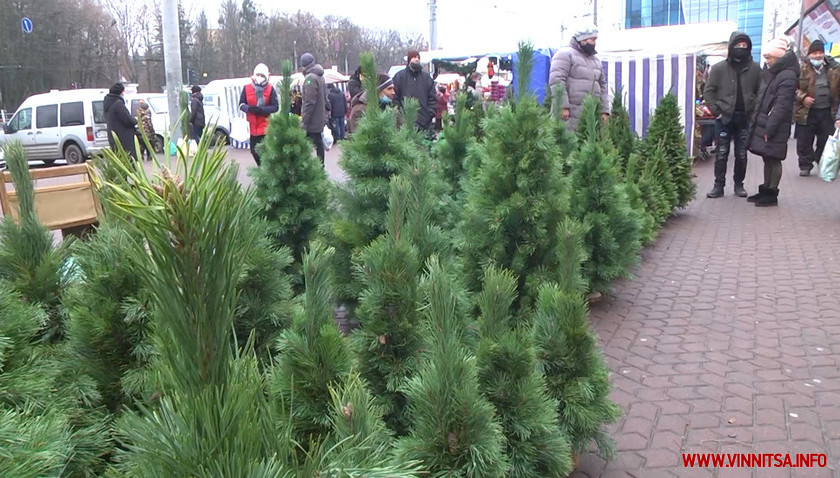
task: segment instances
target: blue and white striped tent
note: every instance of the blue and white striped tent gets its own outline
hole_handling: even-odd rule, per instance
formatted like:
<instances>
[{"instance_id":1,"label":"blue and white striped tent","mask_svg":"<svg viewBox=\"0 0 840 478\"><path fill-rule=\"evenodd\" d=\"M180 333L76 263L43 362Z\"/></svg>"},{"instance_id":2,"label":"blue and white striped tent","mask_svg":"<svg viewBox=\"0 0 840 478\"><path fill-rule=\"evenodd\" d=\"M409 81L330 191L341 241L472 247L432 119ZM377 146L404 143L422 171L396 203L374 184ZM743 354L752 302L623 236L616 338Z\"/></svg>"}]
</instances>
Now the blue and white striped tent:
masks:
<instances>
[{"instance_id":1,"label":"blue and white striped tent","mask_svg":"<svg viewBox=\"0 0 840 478\"><path fill-rule=\"evenodd\" d=\"M676 94L682 117L682 123L686 137L688 155L692 153L694 135L695 75L696 59L695 54L661 55L647 55L629 54L614 56L601 56L604 71L611 93L623 95L624 103L629 113L631 125L640 137L645 137L653 113L662 98L670 92Z\"/></svg>"}]
</instances>

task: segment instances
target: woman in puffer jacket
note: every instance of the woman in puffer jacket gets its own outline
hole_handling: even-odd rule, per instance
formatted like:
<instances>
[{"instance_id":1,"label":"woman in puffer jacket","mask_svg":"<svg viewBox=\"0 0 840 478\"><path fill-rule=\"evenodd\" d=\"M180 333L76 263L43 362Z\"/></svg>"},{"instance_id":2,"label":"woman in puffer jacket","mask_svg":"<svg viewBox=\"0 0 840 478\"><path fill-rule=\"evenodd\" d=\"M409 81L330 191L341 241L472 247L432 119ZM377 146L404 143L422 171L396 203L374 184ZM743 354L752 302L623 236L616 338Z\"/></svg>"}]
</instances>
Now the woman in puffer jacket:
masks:
<instances>
[{"instance_id":1,"label":"woman in puffer jacket","mask_svg":"<svg viewBox=\"0 0 840 478\"><path fill-rule=\"evenodd\" d=\"M766 63L762 72L762 85L759 94L759 105L755 112L747 145L749 151L762 157L764 164L764 180L757 193L746 199L759 207L778 205L779 184L782 174L782 161L786 158L797 86L800 73L799 63L792 47L792 42L785 38L776 38L767 43L761 51Z\"/></svg>"}]
</instances>

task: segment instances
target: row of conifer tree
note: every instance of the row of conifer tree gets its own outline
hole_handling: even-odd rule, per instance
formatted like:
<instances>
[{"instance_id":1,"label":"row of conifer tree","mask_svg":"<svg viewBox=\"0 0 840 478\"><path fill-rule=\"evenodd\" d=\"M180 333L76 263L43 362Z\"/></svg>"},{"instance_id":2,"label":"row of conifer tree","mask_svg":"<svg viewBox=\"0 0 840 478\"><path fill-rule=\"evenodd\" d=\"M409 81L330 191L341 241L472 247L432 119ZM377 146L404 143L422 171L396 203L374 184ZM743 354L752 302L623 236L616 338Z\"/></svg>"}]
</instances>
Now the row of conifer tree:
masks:
<instances>
[{"instance_id":1,"label":"row of conifer tree","mask_svg":"<svg viewBox=\"0 0 840 478\"><path fill-rule=\"evenodd\" d=\"M51 233L38 222L25 157L19 146L5 147L20 203L19 220L4 219L0 228L0 476L400 477L404 476L567 477L577 455L596 449L609 458L615 449L605 427L619 418L620 410L609 398L609 370L588 320L587 294L608 291L613 280L630 275L643 245L652 241L670 213L692 200L694 189L675 97L662 99L644 141L636 139L618 93L608 123L601 124L597 100L587 99L579 131L570 132L519 83L514 99L485 111L461 97L440 141L431 144L410 127L397 128L396 112L371 102L352 139L341 146L345 182L331 183L289 106L289 80L280 85L284 105L271 119L253 189L241 187L236 170L206 136L192 160L180 153L174 165L158 167L151 177L122 151L109 151L91 165L104 215L99 228L85 240L55 244ZM360 326L347 337L337 328L333 312L342 304ZM370 98L376 97L374 60L367 54L361 59ZM521 78L528 78L534 50L523 44L516 64ZM417 104L407 104L400 124L412 125Z\"/></svg>"}]
</instances>

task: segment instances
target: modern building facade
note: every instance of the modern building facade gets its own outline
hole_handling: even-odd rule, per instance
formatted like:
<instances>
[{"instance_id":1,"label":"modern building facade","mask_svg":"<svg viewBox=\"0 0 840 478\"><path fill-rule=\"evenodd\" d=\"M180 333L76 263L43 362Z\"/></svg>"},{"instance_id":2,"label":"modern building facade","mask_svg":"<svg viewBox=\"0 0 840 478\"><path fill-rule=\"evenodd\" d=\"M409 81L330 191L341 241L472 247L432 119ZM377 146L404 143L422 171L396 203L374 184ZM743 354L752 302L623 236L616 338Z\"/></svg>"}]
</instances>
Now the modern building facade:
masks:
<instances>
[{"instance_id":1,"label":"modern building facade","mask_svg":"<svg viewBox=\"0 0 840 478\"><path fill-rule=\"evenodd\" d=\"M624 21L623 27L627 29L660 26L728 21L737 22L738 28L750 36L754 44L753 53L757 60L763 40L765 5L765 0L624 0Z\"/></svg>"}]
</instances>

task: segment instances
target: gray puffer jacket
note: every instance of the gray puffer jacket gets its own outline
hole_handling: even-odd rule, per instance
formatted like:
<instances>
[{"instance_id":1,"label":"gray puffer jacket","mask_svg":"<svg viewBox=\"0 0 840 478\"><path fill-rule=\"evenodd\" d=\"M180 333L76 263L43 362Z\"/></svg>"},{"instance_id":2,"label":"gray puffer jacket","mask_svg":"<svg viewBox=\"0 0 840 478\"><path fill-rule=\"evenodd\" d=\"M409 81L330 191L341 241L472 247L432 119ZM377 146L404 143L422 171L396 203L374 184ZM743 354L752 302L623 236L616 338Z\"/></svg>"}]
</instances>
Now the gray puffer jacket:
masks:
<instances>
[{"instance_id":1,"label":"gray puffer jacket","mask_svg":"<svg viewBox=\"0 0 840 478\"><path fill-rule=\"evenodd\" d=\"M560 107L570 109L570 117L567 125L572 129L576 128L584 99L590 94L601 100L601 113L610 113L610 98L601 62L597 55L589 56L582 52L578 43L573 39L568 47L558 50L552 59L549 75L549 85L553 92L555 85L562 84L565 90ZM561 112L552 112L558 115Z\"/></svg>"}]
</instances>

